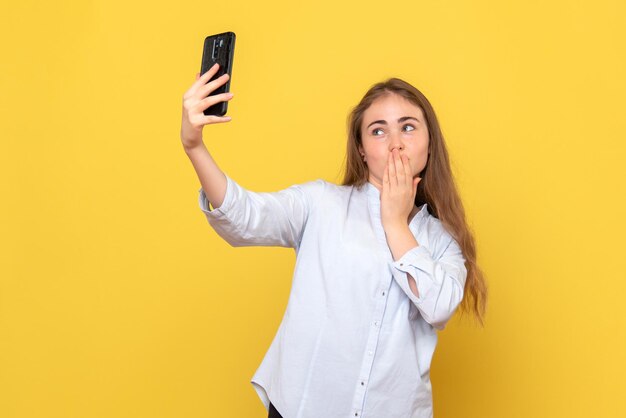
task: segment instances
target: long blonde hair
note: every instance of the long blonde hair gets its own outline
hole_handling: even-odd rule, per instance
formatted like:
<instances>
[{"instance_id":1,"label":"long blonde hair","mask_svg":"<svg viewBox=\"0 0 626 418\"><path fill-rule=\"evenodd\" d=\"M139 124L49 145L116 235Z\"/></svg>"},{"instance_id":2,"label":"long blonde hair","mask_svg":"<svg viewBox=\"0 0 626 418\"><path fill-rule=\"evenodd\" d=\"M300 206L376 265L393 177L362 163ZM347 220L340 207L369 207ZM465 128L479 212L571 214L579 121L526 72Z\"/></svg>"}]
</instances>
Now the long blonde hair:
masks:
<instances>
[{"instance_id":1,"label":"long blonde hair","mask_svg":"<svg viewBox=\"0 0 626 418\"><path fill-rule=\"evenodd\" d=\"M417 88L399 78L390 78L385 81L373 85L349 114L347 120L348 136L344 178L342 184L360 187L368 181L369 174L367 164L360 158L359 145L362 145L361 128L364 113L377 98L394 93L410 101L421 109L425 117L429 133L429 157L425 167L419 176L423 179L418 184L415 201L416 206L426 203L430 214L440 220L445 228L454 238L461 248L468 271L464 291L464 297L460 307L461 312L472 312L483 327L488 291L484 276L476 262L476 247L472 232L466 222L464 207L457 191L450 165L448 154L438 120L433 108L427 99Z\"/></svg>"}]
</instances>

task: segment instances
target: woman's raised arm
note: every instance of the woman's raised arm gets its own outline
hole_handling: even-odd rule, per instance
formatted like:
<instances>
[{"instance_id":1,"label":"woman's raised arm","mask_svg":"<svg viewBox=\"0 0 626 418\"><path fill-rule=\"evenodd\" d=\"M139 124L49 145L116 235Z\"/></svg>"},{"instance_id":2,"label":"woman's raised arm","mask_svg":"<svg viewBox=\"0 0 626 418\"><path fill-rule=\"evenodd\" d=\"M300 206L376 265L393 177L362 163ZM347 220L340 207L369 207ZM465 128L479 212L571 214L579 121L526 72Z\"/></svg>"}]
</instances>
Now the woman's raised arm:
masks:
<instances>
[{"instance_id":1,"label":"woman's raised arm","mask_svg":"<svg viewBox=\"0 0 626 418\"><path fill-rule=\"evenodd\" d=\"M197 74L195 82L183 96L183 105L181 131L181 139L183 147L193 166L209 202L215 208L221 206L226 192L227 179L210 154L203 141L202 134L203 127L208 124L228 122L232 119L227 116L223 117L210 115L204 115L203 110L221 101L231 100L233 93L226 93L210 96L212 92L228 81L229 75L227 74L207 83L217 71L220 64L216 64L203 75Z\"/></svg>"}]
</instances>

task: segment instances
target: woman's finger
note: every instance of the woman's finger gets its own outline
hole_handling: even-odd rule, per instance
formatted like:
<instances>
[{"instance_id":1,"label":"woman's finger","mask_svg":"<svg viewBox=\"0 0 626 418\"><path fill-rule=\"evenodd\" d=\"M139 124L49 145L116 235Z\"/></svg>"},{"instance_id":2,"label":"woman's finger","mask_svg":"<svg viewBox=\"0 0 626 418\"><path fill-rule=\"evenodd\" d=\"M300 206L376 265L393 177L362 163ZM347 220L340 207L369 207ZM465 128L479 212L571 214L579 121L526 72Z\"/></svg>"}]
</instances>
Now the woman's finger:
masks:
<instances>
[{"instance_id":1,"label":"woman's finger","mask_svg":"<svg viewBox=\"0 0 626 418\"><path fill-rule=\"evenodd\" d=\"M226 101L232 99L234 95L230 93L224 93L216 95L209 96L198 102L197 107L197 111L201 112L213 105L221 101Z\"/></svg>"},{"instance_id":2,"label":"woman's finger","mask_svg":"<svg viewBox=\"0 0 626 418\"><path fill-rule=\"evenodd\" d=\"M387 164L384 169L383 174L383 191L385 195L388 191L389 185L389 164Z\"/></svg>"},{"instance_id":3,"label":"woman's finger","mask_svg":"<svg viewBox=\"0 0 626 418\"><path fill-rule=\"evenodd\" d=\"M409 162L408 156L404 155L402 157L404 169L405 182L408 187L412 190L413 188L413 178L410 165Z\"/></svg>"},{"instance_id":4,"label":"woman's finger","mask_svg":"<svg viewBox=\"0 0 626 418\"><path fill-rule=\"evenodd\" d=\"M210 95L213 91L217 89L224 84L229 80L230 75L226 73L221 76L207 83L199 88L196 92L197 98L201 99Z\"/></svg>"},{"instance_id":5,"label":"woman's finger","mask_svg":"<svg viewBox=\"0 0 626 418\"><path fill-rule=\"evenodd\" d=\"M215 63L212 67L199 77L199 78L195 84L196 84L196 88L201 86L207 82L209 80L216 74L219 69L219 64Z\"/></svg>"},{"instance_id":6,"label":"woman's finger","mask_svg":"<svg viewBox=\"0 0 626 418\"><path fill-rule=\"evenodd\" d=\"M220 64L216 63L207 71L204 74L200 75L185 94L184 97L185 98L189 97L195 94L199 87L200 87L208 82L218 70Z\"/></svg>"},{"instance_id":7,"label":"woman's finger","mask_svg":"<svg viewBox=\"0 0 626 418\"><path fill-rule=\"evenodd\" d=\"M391 187L396 187L397 185L396 171L394 159L392 151L389 155L388 159L389 171L389 180Z\"/></svg>"},{"instance_id":8,"label":"woman's finger","mask_svg":"<svg viewBox=\"0 0 626 418\"><path fill-rule=\"evenodd\" d=\"M227 122L231 120L231 116L223 116L223 117L212 115L204 116L202 124L204 125L214 123L222 123Z\"/></svg>"},{"instance_id":9,"label":"woman's finger","mask_svg":"<svg viewBox=\"0 0 626 418\"><path fill-rule=\"evenodd\" d=\"M413 181L413 197L415 197L417 191L417 187L420 181L421 181L421 177L416 177Z\"/></svg>"},{"instance_id":10,"label":"woman's finger","mask_svg":"<svg viewBox=\"0 0 626 418\"><path fill-rule=\"evenodd\" d=\"M396 171L396 174L398 185L404 187L406 182L405 179L405 171L402 156L398 150L395 154L394 159L394 163Z\"/></svg>"}]
</instances>

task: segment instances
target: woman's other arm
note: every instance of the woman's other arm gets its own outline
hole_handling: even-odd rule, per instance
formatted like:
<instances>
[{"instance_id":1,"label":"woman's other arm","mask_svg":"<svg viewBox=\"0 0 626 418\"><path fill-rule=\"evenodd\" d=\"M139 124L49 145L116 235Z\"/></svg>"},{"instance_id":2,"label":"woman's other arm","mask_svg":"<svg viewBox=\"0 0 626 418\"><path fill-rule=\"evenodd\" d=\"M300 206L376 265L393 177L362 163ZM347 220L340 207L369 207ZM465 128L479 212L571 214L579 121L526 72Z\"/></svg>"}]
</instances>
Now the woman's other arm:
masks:
<instances>
[{"instance_id":1,"label":"woman's other arm","mask_svg":"<svg viewBox=\"0 0 626 418\"><path fill-rule=\"evenodd\" d=\"M419 244L408 227L408 217L414 205L417 184L422 180L418 177L413 178L407 158L394 149L389 155L387 167L383 175L383 184L381 196L381 217L388 244L394 259L391 265L394 279L420 311L424 320L438 330L442 330L462 300L467 271L462 250L450 234L446 232L439 220L435 221L439 228L433 235L429 245L434 247L431 249Z\"/></svg>"},{"instance_id":2,"label":"woman's other arm","mask_svg":"<svg viewBox=\"0 0 626 418\"><path fill-rule=\"evenodd\" d=\"M413 178L407 156L401 155L395 148L388 156L387 164L383 173L383 189L381 195L381 215L388 245L394 260L398 260L411 249L419 245L409 228L409 217L417 209L414 204L417 185L422 178ZM407 277L410 289L416 297L420 295L413 276L407 272Z\"/></svg>"},{"instance_id":3,"label":"woman's other arm","mask_svg":"<svg viewBox=\"0 0 626 418\"><path fill-rule=\"evenodd\" d=\"M388 227L385 232L388 244L393 257L394 261L398 260L410 250L420 245L419 244L410 230L408 224L399 224L392 227ZM420 297L414 277L407 273L407 278L409 282L409 287L416 297Z\"/></svg>"}]
</instances>

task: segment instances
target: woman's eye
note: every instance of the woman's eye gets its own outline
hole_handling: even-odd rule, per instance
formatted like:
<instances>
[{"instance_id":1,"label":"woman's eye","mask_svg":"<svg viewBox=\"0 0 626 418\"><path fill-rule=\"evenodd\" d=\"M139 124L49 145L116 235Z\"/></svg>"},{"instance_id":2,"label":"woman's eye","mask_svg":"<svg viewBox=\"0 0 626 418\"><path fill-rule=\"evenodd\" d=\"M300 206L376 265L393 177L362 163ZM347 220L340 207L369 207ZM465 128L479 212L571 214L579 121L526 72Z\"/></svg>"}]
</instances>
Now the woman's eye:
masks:
<instances>
[{"instance_id":1,"label":"woman's eye","mask_svg":"<svg viewBox=\"0 0 626 418\"><path fill-rule=\"evenodd\" d=\"M415 126L407 124L402 128L412 128L410 129L406 129L405 132L410 132L415 130ZM382 131L382 128L377 128L372 131L372 135L377 136L381 136L375 132Z\"/></svg>"},{"instance_id":2,"label":"woman's eye","mask_svg":"<svg viewBox=\"0 0 626 418\"><path fill-rule=\"evenodd\" d=\"M415 126L407 124L408 125L404 125L404 128L412 128L410 129L405 132L410 132L415 130ZM377 128L372 131L372 135L377 136L381 136L375 133L384 129L380 128Z\"/></svg>"}]
</instances>

